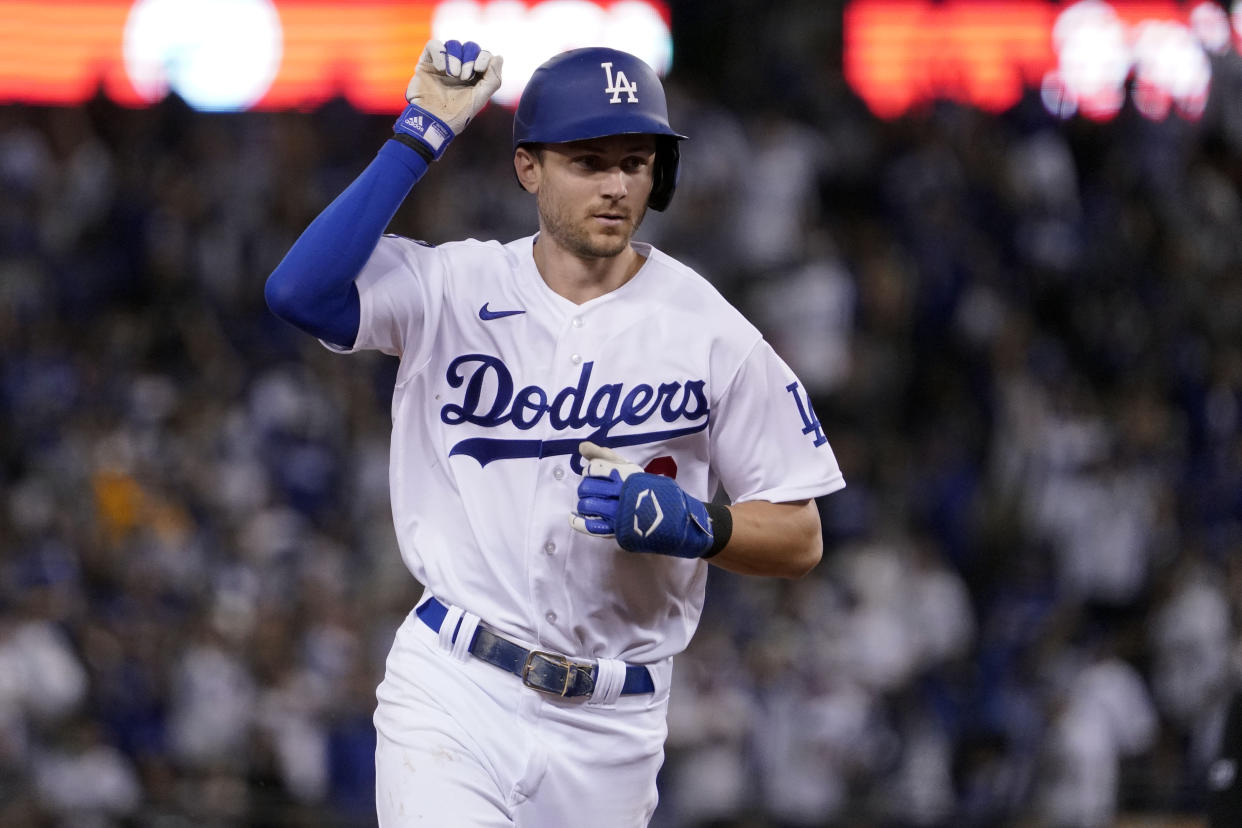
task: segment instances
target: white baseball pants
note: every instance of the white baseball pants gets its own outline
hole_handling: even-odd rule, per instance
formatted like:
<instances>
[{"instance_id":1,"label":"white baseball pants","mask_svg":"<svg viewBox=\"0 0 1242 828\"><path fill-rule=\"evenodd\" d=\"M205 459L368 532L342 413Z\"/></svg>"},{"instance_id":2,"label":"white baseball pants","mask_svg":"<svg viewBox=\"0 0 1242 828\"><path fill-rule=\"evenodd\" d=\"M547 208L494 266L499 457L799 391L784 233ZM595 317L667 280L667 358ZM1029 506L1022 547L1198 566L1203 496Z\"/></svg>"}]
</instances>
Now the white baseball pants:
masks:
<instances>
[{"instance_id":1,"label":"white baseball pants","mask_svg":"<svg viewBox=\"0 0 1242 828\"><path fill-rule=\"evenodd\" d=\"M462 660L440 647L437 635L412 613L398 630L377 695L376 805L380 828L467 826L471 828L539 828L585 824L598 828L640 828L648 824L657 803L656 777L663 760L670 667L656 671L656 693L621 696L613 706L594 706L585 699L565 699L541 693L523 685L518 677L467 654Z\"/></svg>"}]
</instances>

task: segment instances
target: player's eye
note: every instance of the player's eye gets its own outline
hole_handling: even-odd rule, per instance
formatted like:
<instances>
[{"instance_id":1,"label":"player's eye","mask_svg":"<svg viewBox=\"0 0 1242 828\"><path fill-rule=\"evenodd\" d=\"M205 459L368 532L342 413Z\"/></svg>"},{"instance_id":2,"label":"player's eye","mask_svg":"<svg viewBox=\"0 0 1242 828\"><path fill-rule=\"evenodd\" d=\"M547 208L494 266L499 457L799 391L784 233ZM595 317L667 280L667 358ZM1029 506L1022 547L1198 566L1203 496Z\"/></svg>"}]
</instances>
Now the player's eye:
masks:
<instances>
[{"instance_id":1,"label":"player's eye","mask_svg":"<svg viewBox=\"0 0 1242 828\"><path fill-rule=\"evenodd\" d=\"M635 173L639 172L648 166L649 162L647 156L627 156L622 163L622 168L628 173Z\"/></svg>"},{"instance_id":2,"label":"player's eye","mask_svg":"<svg viewBox=\"0 0 1242 828\"><path fill-rule=\"evenodd\" d=\"M577 166L590 171L594 171L600 169L602 165L599 156L593 155L583 155L574 158L573 163Z\"/></svg>"}]
</instances>

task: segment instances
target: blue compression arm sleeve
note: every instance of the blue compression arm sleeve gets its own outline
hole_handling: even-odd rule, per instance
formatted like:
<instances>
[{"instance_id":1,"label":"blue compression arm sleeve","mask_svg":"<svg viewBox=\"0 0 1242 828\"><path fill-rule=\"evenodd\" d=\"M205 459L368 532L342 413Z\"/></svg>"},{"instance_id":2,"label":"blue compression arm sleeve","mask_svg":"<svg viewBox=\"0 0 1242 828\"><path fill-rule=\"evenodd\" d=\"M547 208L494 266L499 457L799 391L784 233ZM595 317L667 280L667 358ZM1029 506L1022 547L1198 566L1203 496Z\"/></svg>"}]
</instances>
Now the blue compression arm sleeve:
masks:
<instances>
[{"instance_id":1,"label":"blue compression arm sleeve","mask_svg":"<svg viewBox=\"0 0 1242 828\"><path fill-rule=\"evenodd\" d=\"M388 140L361 175L310 224L266 281L265 297L273 314L322 340L345 347L352 347L357 337L360 321L360 302L355 280L399 206L428 167L428 162L414 150L394 140Z\"/></svg>"}]
</instances>

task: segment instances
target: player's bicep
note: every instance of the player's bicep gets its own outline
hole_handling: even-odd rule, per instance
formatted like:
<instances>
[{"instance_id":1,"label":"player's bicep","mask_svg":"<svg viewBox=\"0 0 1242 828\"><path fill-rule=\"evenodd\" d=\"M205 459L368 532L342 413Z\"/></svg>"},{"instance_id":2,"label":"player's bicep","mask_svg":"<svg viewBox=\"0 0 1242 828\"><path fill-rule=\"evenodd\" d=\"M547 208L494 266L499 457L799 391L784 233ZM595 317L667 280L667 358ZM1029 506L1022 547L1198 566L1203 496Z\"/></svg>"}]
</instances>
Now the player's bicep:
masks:
<instances>
[{"instance_id":1,"label":"player's bicep","mask_svg":"<svg viewBox=\"0 0 1242 828\"><path fill-rule=\"evenodd\" d=\"M806 391L793 373L766 342L760 341L752 350L713 409L713 422L709 432L713 469L734 502L753 500L789 502L814 498L845 486L824 427L817 418Z\"/></svg>"},{"instance_id":2,"label":"player's bicep","mask_svg":"<svg viewBox=\"0 0 1242 828\"><path fill-rule=\"evenodd\" d=\"M436 286L439 282L439 263L433 249L407 239L384 235L354 282L359 294L359 330L352 350L376 350L399 357L416 356L426 338L427 328L436 317Z\"/></svg>"}]
</instances>

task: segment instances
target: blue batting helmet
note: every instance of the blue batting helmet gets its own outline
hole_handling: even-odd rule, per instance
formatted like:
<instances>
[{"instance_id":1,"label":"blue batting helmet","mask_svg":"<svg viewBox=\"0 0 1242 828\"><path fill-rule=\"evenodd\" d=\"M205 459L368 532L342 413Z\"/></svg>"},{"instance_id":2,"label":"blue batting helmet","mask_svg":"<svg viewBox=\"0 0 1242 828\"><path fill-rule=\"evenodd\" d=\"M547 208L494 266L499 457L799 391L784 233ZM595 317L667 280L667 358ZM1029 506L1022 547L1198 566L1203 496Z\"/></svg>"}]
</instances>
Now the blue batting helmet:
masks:
<instances>
[{"instance_id":1,"label":"blue batting helmet","mask_svg":"<svg viewBox=\"0 0 1242 828\"><path fill-rule=\"evenodd\" d=\"M664 90L656 73L643 61L628 53L608 48L592 47L568 51L551 58L535 70L520 99L514 119L513 148L528 144L559 143L624 134L649 134L657 136L656 160L653 170L653 187L647 203L651 209L662 211L668 206L676 186L679 157L678 141L687 138L670 128Z\"/></svg>"}]
</instances>

